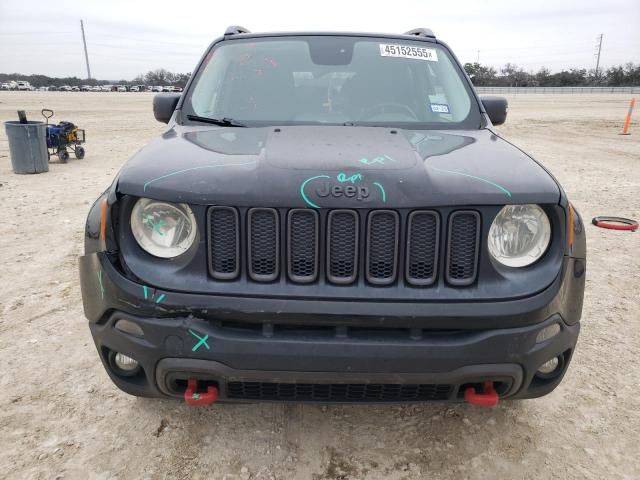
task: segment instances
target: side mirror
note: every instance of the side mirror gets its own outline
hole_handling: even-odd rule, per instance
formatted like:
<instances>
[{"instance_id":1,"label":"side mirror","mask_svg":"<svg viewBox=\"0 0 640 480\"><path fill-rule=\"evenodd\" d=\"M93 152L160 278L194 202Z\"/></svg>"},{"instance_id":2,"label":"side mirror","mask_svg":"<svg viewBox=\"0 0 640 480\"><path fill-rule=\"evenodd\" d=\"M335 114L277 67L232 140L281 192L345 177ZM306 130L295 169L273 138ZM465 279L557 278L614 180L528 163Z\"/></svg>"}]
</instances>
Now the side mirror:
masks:
<instances>
[{"instance_id":1,"label":"side mirror","mask_svg":"<svg viewBox=\"0 0 640 480\"><path fill-rule=\"evenodd\" d=\"M153 101L153 112L156 120L163 123L168 123L175 109L180 98L180 94L170 93L172 94L159 94L154 96Z\"/></svg>"},{"instance_id":2,"label":"side mirror","mask_svg":"<svg viewBox=\"0 0 640 480\"><path fill-rule=\"evenodd\" d=\"M493 125L501 125L506 121L508 104L507 100L503 97L493 96L481 96L480 98L487 114Z\"/></svg>"}]
</instances>

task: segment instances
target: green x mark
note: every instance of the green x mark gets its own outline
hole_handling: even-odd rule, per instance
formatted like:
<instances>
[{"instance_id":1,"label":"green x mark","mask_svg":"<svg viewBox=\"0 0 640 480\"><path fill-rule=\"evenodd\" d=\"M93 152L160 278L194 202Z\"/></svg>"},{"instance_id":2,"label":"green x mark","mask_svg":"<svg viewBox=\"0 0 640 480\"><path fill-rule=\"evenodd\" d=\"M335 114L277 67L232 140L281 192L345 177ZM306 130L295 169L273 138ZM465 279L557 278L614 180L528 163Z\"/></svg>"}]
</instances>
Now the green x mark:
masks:
<instances>
[{"instance_id":1,"label":"green x mark","mask_svg":"<svg viewBox=\"0 0 640 480\"><path fill-rule=\"evenodd\" d=\"M196 352L199 348L199 347L204 345L204 347L208 350L210 350L210 346L208 345L207 340L209 336L205 335L202 337L190 329L189 328L189 333L199 340L198 343L196 343L192 349L192 352Z\"/></svg>"},{"instance_id":2,"label":"green x mark","mask_svg":"<svg viewBox=\"0 0 640 480\"><path fill-rule=\"evenodd\" d=\"M200 398L200 394L196 393L193 393L192 395L192 399L198 399Z\"/></svg>"},{"instance_id":3,"label":"green x mark","mask_svg":"<svg viewBox=\"0 0 640 480\"><path fill-rule=\"evenodd\" d=\"M160 235L162 236L165 234L159 228L167 223L163 220L160 220L156 222L152 216L147 214L143 214L143 219L146 220L147 224L150 225L152 229Z\"/></svg>"}]
</instances>

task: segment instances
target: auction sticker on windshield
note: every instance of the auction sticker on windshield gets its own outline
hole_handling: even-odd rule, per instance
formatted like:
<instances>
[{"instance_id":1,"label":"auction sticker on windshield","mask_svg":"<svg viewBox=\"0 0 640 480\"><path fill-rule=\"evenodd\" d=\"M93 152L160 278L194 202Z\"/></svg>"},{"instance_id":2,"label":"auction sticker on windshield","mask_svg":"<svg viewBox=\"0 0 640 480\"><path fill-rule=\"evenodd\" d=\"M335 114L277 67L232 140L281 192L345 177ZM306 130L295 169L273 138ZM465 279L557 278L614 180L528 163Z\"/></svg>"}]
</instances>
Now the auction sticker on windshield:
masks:
<instances>
[{"instance_id":1,"label":"auction sticker on windshield","mask_svg":"<svg viewBox=\"0 0 640 480\"><path fill-rule=\"evenodd\" d=\"M438 61L436 49L403 45L383 44L379 44L381 57L382 56L415 59L434 61Z\"/></svg>"}]
</instances>

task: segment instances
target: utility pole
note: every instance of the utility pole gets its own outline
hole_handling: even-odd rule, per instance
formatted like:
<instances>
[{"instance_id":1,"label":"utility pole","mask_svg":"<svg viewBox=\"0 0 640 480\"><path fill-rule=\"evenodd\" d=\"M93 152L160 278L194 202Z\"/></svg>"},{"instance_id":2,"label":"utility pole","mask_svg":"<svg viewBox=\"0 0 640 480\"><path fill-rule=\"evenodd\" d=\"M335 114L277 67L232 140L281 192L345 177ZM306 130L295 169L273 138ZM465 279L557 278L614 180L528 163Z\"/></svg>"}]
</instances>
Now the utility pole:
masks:
<instances>
[{"instance_id":1,"label":"utility pole","mask_svg":"<svg viewBox=\"0 0 640 480\"><path fill-rule=\"evenodd\" d=\"M596 80L598 78L598 74L600 59L601 50L603 37L603 34L600 34L597 38L597 46L596 44L597 52L596 54L597 58L595 72L595 76Z\"/></svg>"},{"instance_id":2,"label":"utility pole","mask_svg":"<svg viewBox=\"0 0 640 480\"><path fill-rule=\"evenodd\" d=\"M82 37L84 48L85 59L86 63L87 73L87 77L90 81L91 77L91 74L87 49L83 20L80 21L80 22Z\"/></svg>"}]
</instances>

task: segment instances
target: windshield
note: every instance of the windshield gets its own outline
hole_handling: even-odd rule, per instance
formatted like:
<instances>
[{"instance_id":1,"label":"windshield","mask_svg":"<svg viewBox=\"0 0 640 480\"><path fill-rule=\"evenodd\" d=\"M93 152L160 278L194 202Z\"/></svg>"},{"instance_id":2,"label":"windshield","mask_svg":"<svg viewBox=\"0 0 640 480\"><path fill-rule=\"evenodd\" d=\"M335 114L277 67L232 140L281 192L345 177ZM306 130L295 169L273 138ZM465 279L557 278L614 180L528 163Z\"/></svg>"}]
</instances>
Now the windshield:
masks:
<instances>
[{"instance_id":1,"label":"windshield","mask_svg":"<svg viewBox=\"0 0 640 480\"><path fill-rule=\"evenodd\" d=\"M206 58L197 75L183 107L187 115L218 119L230 119L248 126L314 124L387 126L405 128L469 129L480 128L480 112L472 97L469 86L446 49L437 44L420 41L341 36L309 36L305 37L267 37L232 40L219 43Z\"/></svg>"}]
</instances>

